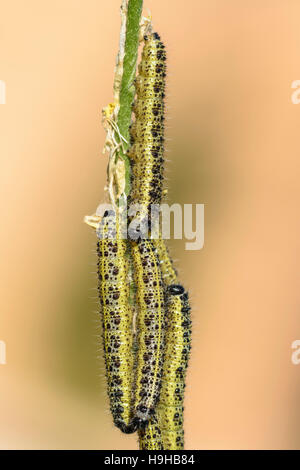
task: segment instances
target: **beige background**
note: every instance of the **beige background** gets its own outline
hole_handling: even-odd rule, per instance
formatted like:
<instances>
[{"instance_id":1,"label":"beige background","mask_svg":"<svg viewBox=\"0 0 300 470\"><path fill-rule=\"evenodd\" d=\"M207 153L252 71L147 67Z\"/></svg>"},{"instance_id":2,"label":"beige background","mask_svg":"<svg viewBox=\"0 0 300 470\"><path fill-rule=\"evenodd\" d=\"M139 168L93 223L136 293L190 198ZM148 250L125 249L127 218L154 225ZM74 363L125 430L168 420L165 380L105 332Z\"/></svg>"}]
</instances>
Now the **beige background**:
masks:
<instances>
[{"instance_id":1,"label":"beige background","mask_svg":"<svg viewBox=\"0 0 300 470\"><path fill-rule=\"evenodd\" d=\"M300 448L300 367L291 363L291 342L300 338L299 306L300 302L299 275L300 234L299 145L300 106L291 103L291 82L300 78L300 55L299 2L291 0L206 0L174 1L149 0L144 4L151 9L155 27L167 44L169 75L168 115L170 119L168 153L169 201L184 203L205 203L205 248L198 252L186 252L182 241L173 244L173 253L179 262L182 278L190 289L193 305L194 336L186 399L186 445L188 449L217 448ZM0 339L7 343L7 366L0 365L0 448L70 448L133 449L137 447L135 436L124 436L112 426L107 403L96 319L94 233L82 223L83 215L91 214L103 198L107 158L101 155L104 138L101 122L101 108L111 101L114 63L118 44L120 0L2 0L0 14L0 77L7 85L7 105L0 105L1 207Z\"/></svg>"}]
</instances>

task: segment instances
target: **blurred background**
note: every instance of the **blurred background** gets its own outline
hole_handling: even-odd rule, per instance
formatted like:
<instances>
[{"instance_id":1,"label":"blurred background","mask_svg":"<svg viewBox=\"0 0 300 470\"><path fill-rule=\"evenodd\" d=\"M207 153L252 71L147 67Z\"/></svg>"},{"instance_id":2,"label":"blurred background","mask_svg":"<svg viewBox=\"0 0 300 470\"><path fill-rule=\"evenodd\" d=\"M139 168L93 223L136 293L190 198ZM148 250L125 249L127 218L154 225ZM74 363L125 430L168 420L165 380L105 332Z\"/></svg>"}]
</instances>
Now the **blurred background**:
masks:
<instances>
[{"instance_id":1,"label":"blurred background","mask_svg":"<svg viewBox=\"0 0 300 470\"><path fill-rule=\"evenodd\" d=\"M292 103L291 83L300 78L300 2L277 0L198 0L165 2L149 0L144 5L151 10L155 29L160 32L168 50L168 154L169 202L205 204L205 247L199 251L185 251L184 240L170 243L183 281L190 289L193 308L193 352L189 370L186 398L186 449L300 449L300 367L291 363L291 343L300 337L299 309L300 305L299 272L300 239L299 140L300 107ZM43 0L2 0L0 19L0 79L6 81L6 105L0 105L1 207L0 339L6 343L8 364L0 366L0 448L8 449L137 449L136 437L123 435L113 427L108 409L97 317L95 235L83 222L83 216L92 214L104 198L107 158L102 152L105 135L101 125L101 108L111 101L115 58L118 47L120 20L119 14L120 0Z\"/></svg>"}]
</instances>

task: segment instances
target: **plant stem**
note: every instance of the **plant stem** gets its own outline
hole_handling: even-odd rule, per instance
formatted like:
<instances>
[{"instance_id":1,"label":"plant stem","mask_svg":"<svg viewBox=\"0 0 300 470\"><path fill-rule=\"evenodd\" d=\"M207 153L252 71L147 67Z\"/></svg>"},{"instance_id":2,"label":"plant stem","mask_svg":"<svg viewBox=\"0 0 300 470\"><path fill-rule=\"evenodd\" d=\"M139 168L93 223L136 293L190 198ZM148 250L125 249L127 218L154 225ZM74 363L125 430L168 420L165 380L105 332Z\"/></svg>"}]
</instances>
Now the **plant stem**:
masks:
<instances>
[{"instance_id":1,"label":"plant stem","mask_svg":"<svg viewBox=\"0 0 300 470\"><path fill-rule=\"evenodd\" d=\"M117 155L117 159L122 158L125 164L125 193L127 197L130 190L130 163L126 151L128 148L130 140L130 134L129 130L131 122L132 108L135 92L134 81L136 74L136 68L138 52L139 41L140 23L143 5L143 0L129 0L127 8L126 34L124 55L123 70L119 95L119 108L117 122L118 127L121 135L126 141L120 149ZM116 137L119 141L119 136Z\"/></svg>"}]
</instances>

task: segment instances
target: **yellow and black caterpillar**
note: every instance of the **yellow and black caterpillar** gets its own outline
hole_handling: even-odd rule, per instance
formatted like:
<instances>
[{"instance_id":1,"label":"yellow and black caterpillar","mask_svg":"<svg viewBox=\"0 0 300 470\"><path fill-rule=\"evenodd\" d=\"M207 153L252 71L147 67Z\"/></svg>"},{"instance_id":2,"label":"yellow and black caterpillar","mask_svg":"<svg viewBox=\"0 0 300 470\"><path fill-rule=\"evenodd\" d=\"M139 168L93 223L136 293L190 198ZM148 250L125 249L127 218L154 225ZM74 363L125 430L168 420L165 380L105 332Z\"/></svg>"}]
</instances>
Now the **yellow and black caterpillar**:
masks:
<instances>
[{"instance_id":1,"label":"yellow and black caterpillar","mask_svg":"<svg viewBox=\"0 0 300 470\"><path fill-rule=\"evenodd\" d=\"M119 220L114 211L106 211L97 231L98 239L97 245L98 261L98 286L102 318L104 354L109 397L111 410L115 425L126 433L134 432L136 427L132 420L131 408L132 400L133 365L134 361L133 355L132 312L129 303L128 265L127 252L127 241L120 238L120 227Z\"/></svg>"},{"instance_id":2,"label":"yellow and black caterpillar","mask_svg":"<svg viewBox=\"0 0 300 470\"><path fill-rule=\"evenodd\" d=\"M164 240L160 237L155 243L156 249L160 262L163 280L166 287L167 311L166 345L162 387L159 406L157 411L161 430L163 448L170 450L180 450L184 449L183 406L186 373L191 346L191 326L190 307L188 298L188 294L182 286L177 282L177 274L170 257Z\"/></svg>"},{"instance_id":3,"label":"yellow and black caterpillar","mask_svg":"<svg viewBox=\"0 0 300 470\"><path fill-rule=\"evenodd\" d=\"M135 120L131 128L131 147L128 154L131 160L132 175L130 201L132 205L139 204L139 209L136 215L142 227L144 220L151 218L151 206L161 204L163 182L164 104L166 67L165 63L166 59L165 48L157 33L153 33L144 37L144 45L141 62L139 66L139 74L136 80L136 90L137 98L134 106ZM162 375L164 343L165 316L164 293L160 264L153 241L144 239L137 242L132 242L132 252L137 293L138 314L137 319L138 343L134 412L140 427L147 426L149 419L153 416L159 399ZM146 224L142 238L148 238L148 224Z\"/></svg>"},{"instance_id":4,"label":"yellow and black caterpillar","mask_svg":"<svg viewBox=\"0 0 300 470\"><path fill-rule=\"evenodd\" d=\"M131 147L128 153L131 160L132 176L131 183L130 204L140 204L140 209L137 213L137 217L143 224L143 220L151 217L151 205L156 205L161 203L163 180L164 158L164 100L165 92L166 60L165 47L157 33L153 33L144 37L144 45L141 62L139 66L139 74L136 79L136 88L137 98L133 108L136 118L131 128Z\"/></svg>"},{"instance_id":5,"label":"yellow and black caterpillar","mask_svg":"<svg viewBox=\"0 0 300 470\"><path fill-rule=\"evenodd\" d=\"M163 370L163 382L160 399L157 412L160 420L160 425L162 436L163 448L170 450L179 450L184 448L183 412L183 404L186 372L191 348L191 328L190 309L188 294L180 284L172 284L167 287L167 320L166 339L165 358Z\"/></svg>"},{"instance_id":6,"label":"yellow and black caterpillar","mask_svg":"<svg viewBox=\"0 0 300 470\"><path fill-rule=\"evenodd\" d=\"M135 393L134 414L139 428L147 425L150 418L154 415L156 406L158 402L161 388L165 341L165 314L164 291L161 273L159 263L152 240L141 240L133 245L132 251L135 281L137 291L136 296L138 308L137 323L137 344L138 348L137 353L137 357Z\"/></svg>"}]
</instances>

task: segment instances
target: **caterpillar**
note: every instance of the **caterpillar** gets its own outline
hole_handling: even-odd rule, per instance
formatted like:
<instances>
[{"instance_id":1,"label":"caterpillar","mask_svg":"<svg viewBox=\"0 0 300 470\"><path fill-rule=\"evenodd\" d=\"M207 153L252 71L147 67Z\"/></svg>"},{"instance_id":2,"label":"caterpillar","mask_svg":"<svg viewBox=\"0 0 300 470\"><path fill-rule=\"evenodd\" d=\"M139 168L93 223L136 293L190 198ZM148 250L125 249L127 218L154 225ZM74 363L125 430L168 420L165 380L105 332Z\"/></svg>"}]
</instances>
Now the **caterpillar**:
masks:
<instances>
[{"instance_id":1,"label":"caterpillar","mask_svg":"<svg viewBox=\"0 0 300 470\"><path fill-rule=\"evenodd\" d=\"M185 384L185 379L191 346L191 328L190 309L188 294L180 284L172 284L167 287L167 321L165 358L163 370L163 376L164 378L157 413L158 413L162 435L163 448L169 450L179 450L184 448L183 413L183 403Z\"/></svg>"},{"instance_id":2,"label":"caterpillar","mask_svg":"<svg viewBox=\"0 0 300 470\"><path fill-rule=\"evenodd\" d=\"M146 239L132 244L132 252L134 269L135 281L137 289L136 298L138 306L137 325L137 363L135 372L136 378L134 408L135 421L139 427L146 427L150 418L154 415L156 406L159 399L162 377L162 370L164 357L165 335L165 314L164 291L160 268L153 243L151 240Z\"/></svg>"},{"instance_id":3,"label":"caterpillar","mask_svg":"<svg viewBox=\"0 0 300 470\"><path fill-rule=\"evenodd\" d=\"M138 349L136 397L134 409L144 428L139 431L141 449L168 449L172 450L183 449L184 445L183 418L183 402L186 370L189 356L191 331L190 310L187 293L177 280L177 276L164 241L161 237L157 240L141 242L132 249L136 274L137 272L138 301L140 308L138 327L143 331L139 332ZM142 220L151 217L151 205L160 204L162 196L164 137L164 97L166 69L165 65L166 55L158 34L155 33L146 37L138 76L136 81L137 99L134 108L136 119L131 129L131 148L129 153L132 163L132 179L131 202L140 204L141 209L137 216ZM163 382L158 380L155 387L155 380L159 378L147 364L150 342L145 341L145 335L152 331L147 324L144 332L142 323L145 317L149 319L147 305L142 304L146 299L147 286L144 281L149 279L149 275L163 280L167 302L167 326L165 351L161 353ZM158 276L143 258L146 253L159 260L160 275ZM162 309L151 316L164 325L164 313ZM154 337L154 345L164 347L159 338ZM151 264L154 269L155 259Z\"/></svg>"},{"instance_id":4,"label":"caterpillar","mask_svg":"<svg viewBox=\"0 0 300 470\"><path fill-rule=\"evenodd\" d=\"M164 450L163 443L163 437L161 427L161 421L163 419L164 411L161 406L158 414L156 410L156 412L145 429L138 430L139 436L139 445L141 450ZM165 242L162 238L161 233L159 235L159 239L154 239L153 242L160 265L160 268L164 285L164 287L177 282L177 274L174 268L167 249ZM162 391L164 388L164 379L163 377L162 386ZM165 358L165 362L169 359Z\"/></svg>"},{"instance_id":5,"label":"caterpillar","mask_svg":"<svg viewBox=\"0 0 300 470\"><path fill-rule=\"evenodd\" d=\"M133 110L136 118L131 127L131 146L128 154L131 160L132 178L131 182L130 203L139 205L137 216L141 226L151 213L151 205L161 203L163 178L164 106L164 99L166 68L165 63L166 58L165 49L157 32L144 36L144 45L141 62L139 66L139 74L135 81L137 97ZM149 240L139 240L139 243L132 243L132 252L137 290L137 301L139 309L137 320L138 335L137 340L138 344L134 412L139 427L146 427L150 419L154 419L155 408L159 399L163 360L165 314L163 285L160 269L153 242ZM147 223L144 235L148 233Z\"/></svg>"},{"instance_id":6,"label":"caterpillar","mask_svg":"<svg viewBox=\"0 0 300 470\"><path fill-rule=\"evenodd\" d=\"M102 318L104 354L110 406L115 425L125 433L132 433L137 429L132 417L131 403L132 405L133 357L133 343L132 312L129 303L128 264L127 253L127 241L120 238L120 222L114 211L106 211L97 231L98 239L97 245L98 263L98 286Z\"/></svg>"},{"instance_id":7,"label":"caterpillar","mask_svg":"<svg viewBox=\"0 0 300 470\"><path fill-rule=\"evenodd\" d=\"M185 377L191 345L191 329L190 308L187 293L182 286L178 284L177 273L174 267L165 242L162 238L160 233L160 238L154 241L161 268L163 280L166 287L167 309L166 346L162 388L160 401L157 412L162 436L163 448L169 450L179 450L184 448L183 413L183 403L185 384Z\"/></svg>"},{"instance_id":8,"label":"caterpillar","mask_svg":"<svg viewBox=\"0 0 300 470\"><path fill-rule=\"evenodd\" d=\"M166 58L165 48L157 32L144 36L144 45L141 62L139 66L139 73L135 81L137 98L133 108L136 118L131 127L131 146L128 153L131 161L132 173L130 199L131 204L139 204L139 210L136 216L142 225L151 215L151 206L161 203L163 182L164 152L164 98L165 94Z\"/></svg>"}]
</instances>

